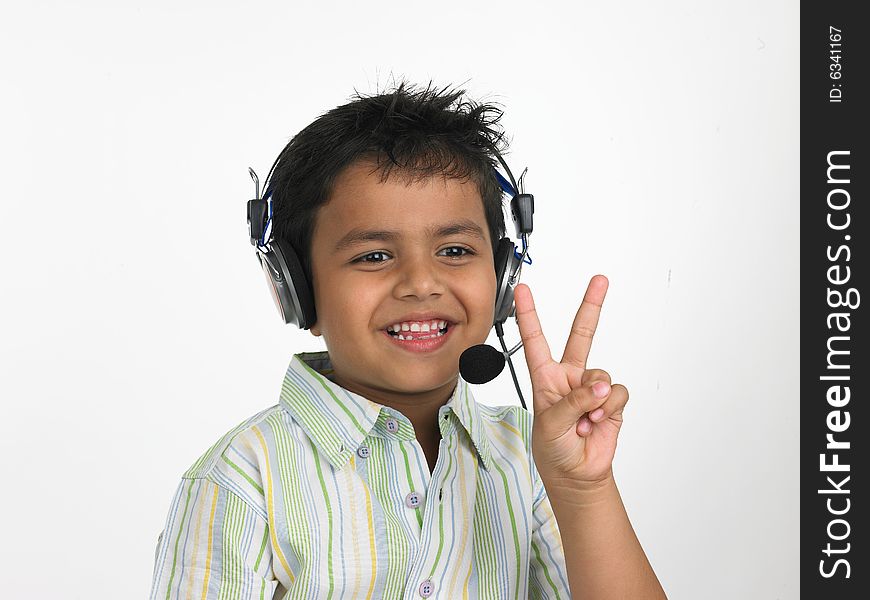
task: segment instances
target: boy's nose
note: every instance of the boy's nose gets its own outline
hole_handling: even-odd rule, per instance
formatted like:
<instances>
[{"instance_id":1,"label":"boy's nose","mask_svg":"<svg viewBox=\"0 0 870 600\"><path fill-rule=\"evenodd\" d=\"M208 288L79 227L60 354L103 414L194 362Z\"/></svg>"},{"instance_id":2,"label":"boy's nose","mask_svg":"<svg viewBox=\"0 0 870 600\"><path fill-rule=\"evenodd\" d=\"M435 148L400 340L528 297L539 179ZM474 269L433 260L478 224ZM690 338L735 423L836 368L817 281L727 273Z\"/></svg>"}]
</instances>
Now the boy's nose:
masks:
<instances>
[{"instance_id":1,"label":"boy's nose","mask_svg":"<svg viewBox=\"0 0 870 600\"><path fill-rule=\"evenodd\" d=\"M400 276L395 286L394 291L395 296L400 299L415 297L419 299L424 299L434 295L441 295L444 291L442 276L437 264L433 260L405 258L405 263L400 270Z\"/></svg>"}]
</instances>

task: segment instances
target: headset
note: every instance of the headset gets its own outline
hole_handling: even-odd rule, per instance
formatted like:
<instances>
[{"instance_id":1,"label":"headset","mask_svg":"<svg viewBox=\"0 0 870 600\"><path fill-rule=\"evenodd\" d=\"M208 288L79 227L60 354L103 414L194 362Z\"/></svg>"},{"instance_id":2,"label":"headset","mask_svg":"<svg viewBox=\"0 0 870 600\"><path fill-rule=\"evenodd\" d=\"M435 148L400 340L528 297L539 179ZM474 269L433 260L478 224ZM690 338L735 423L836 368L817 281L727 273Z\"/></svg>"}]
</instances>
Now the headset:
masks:
<instances>
[{"instance_id":1,"label":"headset","mask_svg":"<svg viewBox=\"0 0 870 600\"><path fill-rule=\"evenodd\" d=\"M261 198L259 179L252 168L247 169L255 185L255 198L247 202L247 220L251 245L255 246L257 259L263 270L274 302L285 324L292 324L302 329L308 329L317 321L312 286L305 276L298 255L288 241L273 236L271 229L273 189L269 185L269 180L281 156L279 155L269 172L264 188L265 192ZM493 325L501 338L503 334L502 326L508 317L515 315L514 290L519 280L523 264L533 264L528 254L529 237L533 230L534 196L523 192L523 182L527 169L523 171L518 184L505 161L496 148L491 146L491 150L507 174L508 180L494 167L493 172L503 192L510 196L510 214L522 246L521 250L506 236L500 239L495 250L494 263L497 280L497 289Z\"/></svg>"}]
</instances>

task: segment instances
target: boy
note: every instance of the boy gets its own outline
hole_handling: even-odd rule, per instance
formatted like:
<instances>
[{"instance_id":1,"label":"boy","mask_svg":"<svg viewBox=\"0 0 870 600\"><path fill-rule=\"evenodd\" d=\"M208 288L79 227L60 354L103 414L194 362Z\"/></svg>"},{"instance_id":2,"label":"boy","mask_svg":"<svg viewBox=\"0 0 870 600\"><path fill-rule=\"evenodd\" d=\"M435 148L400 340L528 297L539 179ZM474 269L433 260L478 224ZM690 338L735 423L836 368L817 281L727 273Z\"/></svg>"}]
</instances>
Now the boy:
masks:
<instances>
[{"instance_id":1,"label":"boy","mask_svg":"<svg viewBox=\"0 0 870 600\"><path fill-rule=\"evenodd\" d=\"M665 596L632 530L610 471L627 392L603 371L584 368L607 282L601 275L591 281L561 364L551 360L527 286L516 287L516 308L533 387L535 416L516 406L494 408L477 405L457 368L462 351L485 341L493 324L496 293L494 254L505 229L492 152L502 143L497 110L462 100L463 91L409 89L402 84L392 93L356 99L323 115L293 138L278 158L266 186L273 203L272 235L299 257L297 314L284 317L324 338L328 352L295 354L284 378L279 402L230 431L186 472L172 505L156 559L152 598L570 598L660 598Z\"/></svg>"}]
</instances>

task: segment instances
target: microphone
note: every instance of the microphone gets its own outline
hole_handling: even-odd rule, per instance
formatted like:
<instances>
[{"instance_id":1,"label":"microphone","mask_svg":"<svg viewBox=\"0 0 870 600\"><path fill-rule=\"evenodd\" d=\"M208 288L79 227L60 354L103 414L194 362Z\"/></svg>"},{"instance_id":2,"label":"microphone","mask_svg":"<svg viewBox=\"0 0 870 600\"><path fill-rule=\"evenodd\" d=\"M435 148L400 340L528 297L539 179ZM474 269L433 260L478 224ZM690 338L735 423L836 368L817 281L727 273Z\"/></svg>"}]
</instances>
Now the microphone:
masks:
<instances>
[{"instance_id":1,"label":"microphone","mask_svg":"<svg viewBox=\"0 0 870 600\"><path fill-rule=\"evenodd\" d=\"M503 352L484 343L467 348L461 355L459 361L460 373L467 383L478 384L486 383L496 378L503 371L506 361L509 367L514 384L522 406L526 410L526 406L510 356L522 347L521 341L509 351L504 342L502 324L496 324L496 330Z\"/></svg>"},{"instance_id":2,"label":"microphone","mask_svg":"<svg viewBox=\"0 0 870 600\"><path fill-rule=\"evenodd\" d=\"M460 355L459 367L462 377L468 382L474 384L481 384L486 383L494 379L503 371L506 361L504 353L491 346L484 344L478 344L467 349Z\"/></svg>"}]
</instances>

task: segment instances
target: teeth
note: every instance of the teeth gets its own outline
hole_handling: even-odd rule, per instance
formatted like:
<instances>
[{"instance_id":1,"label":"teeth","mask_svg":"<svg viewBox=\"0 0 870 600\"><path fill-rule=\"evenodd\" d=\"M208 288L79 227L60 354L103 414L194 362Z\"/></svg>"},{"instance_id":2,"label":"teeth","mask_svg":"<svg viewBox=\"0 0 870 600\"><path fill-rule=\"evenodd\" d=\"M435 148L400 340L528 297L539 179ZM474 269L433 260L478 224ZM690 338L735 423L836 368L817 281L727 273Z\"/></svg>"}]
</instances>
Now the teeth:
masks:
<instances>
[{"instance_id":1,"label":"teeth","mask_svg":"<svg viewBox=\"0 0 870 600\"><path fill-rule=\"evenodd\" d=\"M429 322L406 322L396 323L388 326L387 330L396 333L420 333L424 334L432 332L436 332L440 335L443 330L448 326L447 320L433 320ZM425 337L421 338L419 335L414 338L409 335L403 336L399 336L400 339L426 339Z\"/></svg>"},{"instance_id":2,"label":"teeth","mask_svg":"<svg viewBox=\"0 0 870 600\"><path fill-rule=\"evenodd\" d=\"M416 335L412 335L409 331L407 335L400 334L394 336L399 340L404 341L423 340L435 338L445 335L445 332L440 331L436 331L435 333L426 334L422 334L418 333Z\"/></svg>"}]
</instances>

